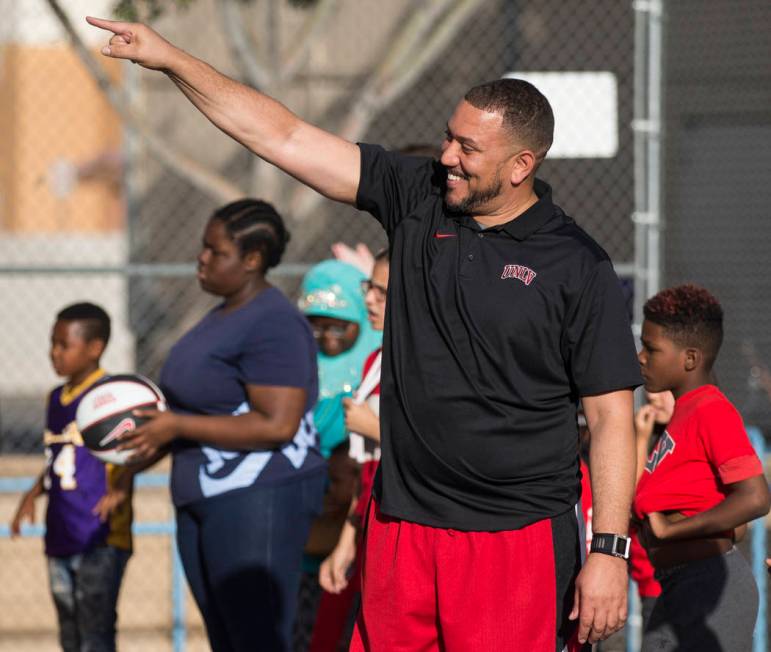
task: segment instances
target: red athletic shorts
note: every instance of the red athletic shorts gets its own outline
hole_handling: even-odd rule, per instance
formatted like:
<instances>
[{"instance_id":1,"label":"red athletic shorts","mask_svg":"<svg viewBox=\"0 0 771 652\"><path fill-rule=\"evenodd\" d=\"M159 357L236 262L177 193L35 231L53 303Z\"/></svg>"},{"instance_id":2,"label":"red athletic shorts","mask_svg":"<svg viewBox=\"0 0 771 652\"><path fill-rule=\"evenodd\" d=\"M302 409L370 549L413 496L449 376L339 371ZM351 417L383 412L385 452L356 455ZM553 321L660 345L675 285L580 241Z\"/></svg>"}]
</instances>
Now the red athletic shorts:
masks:
<instances>
[{"instance_id":1,"label":"red athletic shorts","mask_svg":"<svg viewBox=\"0 0 771 652\"><path fill-rule=\"evenodd\" d=\"M572 606L575 578L580 568L580 545L576 516L572 510L561 516L544 520L518 530L495 532L469 532L424 526L383 515L373 500L368 515L362 574L362 606L350 647L351 651L390 652L556 652L581 649L576 642L576 623L567 619Z\"/></svg>"}]
</instances>

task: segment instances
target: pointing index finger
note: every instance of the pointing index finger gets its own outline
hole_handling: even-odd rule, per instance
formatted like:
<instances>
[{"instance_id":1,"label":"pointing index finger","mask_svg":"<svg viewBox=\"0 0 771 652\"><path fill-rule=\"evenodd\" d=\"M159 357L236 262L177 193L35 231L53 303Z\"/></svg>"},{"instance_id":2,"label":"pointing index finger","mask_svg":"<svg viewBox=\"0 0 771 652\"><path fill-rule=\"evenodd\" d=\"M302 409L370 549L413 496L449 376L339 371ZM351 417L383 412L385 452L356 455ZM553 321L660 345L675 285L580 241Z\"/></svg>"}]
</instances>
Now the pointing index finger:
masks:
<instances>
[{"instance_id":1,"label":"pointing index finger","mask_svg":"<svg viewBox=\"0 0 771 652\"><path fill-rule=\"evenodd\" d=\"M90 16L86 16L86 21L93 26L102 29L113 32L115 34L125 34L131 32L131 23L125 23L127 22L109 20Z\"/></svg>"}]
</instances>

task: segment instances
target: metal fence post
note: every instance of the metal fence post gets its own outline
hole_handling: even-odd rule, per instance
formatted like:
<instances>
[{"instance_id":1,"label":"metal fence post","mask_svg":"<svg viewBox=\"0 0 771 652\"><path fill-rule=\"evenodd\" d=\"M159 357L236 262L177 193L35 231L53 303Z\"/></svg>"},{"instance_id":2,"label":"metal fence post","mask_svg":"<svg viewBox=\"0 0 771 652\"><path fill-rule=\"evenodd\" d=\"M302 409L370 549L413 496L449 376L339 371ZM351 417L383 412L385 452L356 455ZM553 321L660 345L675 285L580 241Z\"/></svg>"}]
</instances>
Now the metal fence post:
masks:
<instances>
[{"instance_id":1,"label":"metal fence post","mask_svg":"<svg viewBox=\"0 0 771 652\"><path fill-rule=\"evenodd\" d=\"M642 614L637 583L630 578L628 592L628 612L629 616L626 625L626 652L637 652L640 650L642 635Z\"/></svg>"},{"instance_id":2,"label":"metal fence post","mask_svg":"<svg viewBox=\"0 0 771 652\"><path fill-rule=\"evenodd\" d=\"M177 545L175 531L170 538L172 554L172 630L173 648L174 652L184 652L186 643L185 594L185 580Z\"/></svg>"},{"instance_id":3,"label":"metal fence post","mask_svg":"<svg viewBox=\"0 0 771 652\"><path fill-rule=\"evenodd\" d=\"M765 562L766 554L766 535L765 518L758 518L750 524L752 557L751 562L753 574L758 587L759 597L759 609L753 639L753 652L766 652L767 646L767 574ZM756 427L748 427L747 431L751 442L761 460L765 461L765 440L761 431Z\"/></svg>"}]
</instances>

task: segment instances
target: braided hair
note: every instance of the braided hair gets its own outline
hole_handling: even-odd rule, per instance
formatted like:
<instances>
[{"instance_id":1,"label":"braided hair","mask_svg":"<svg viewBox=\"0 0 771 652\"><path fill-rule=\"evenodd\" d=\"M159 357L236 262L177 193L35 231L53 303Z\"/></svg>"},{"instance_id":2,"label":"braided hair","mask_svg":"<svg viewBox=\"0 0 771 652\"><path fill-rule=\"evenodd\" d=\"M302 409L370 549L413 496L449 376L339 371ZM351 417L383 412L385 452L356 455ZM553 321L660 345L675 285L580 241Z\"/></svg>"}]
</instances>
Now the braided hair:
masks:
<instances>
[{"instance_id":1,"label":"braided hair","mask_svg":"<svg viewBox=\"0 0 771 652\"><path fill-rule=\"evenodd\" d=\"M286 228L283 219L272 205L264 201L256 199L242 199L228 204L216 210L210 219L222 222L230 238L237 246L242 257L255 251L260 253L263 260L262 274L279 264L291 235Z\"/></svg>"}]
</instances>

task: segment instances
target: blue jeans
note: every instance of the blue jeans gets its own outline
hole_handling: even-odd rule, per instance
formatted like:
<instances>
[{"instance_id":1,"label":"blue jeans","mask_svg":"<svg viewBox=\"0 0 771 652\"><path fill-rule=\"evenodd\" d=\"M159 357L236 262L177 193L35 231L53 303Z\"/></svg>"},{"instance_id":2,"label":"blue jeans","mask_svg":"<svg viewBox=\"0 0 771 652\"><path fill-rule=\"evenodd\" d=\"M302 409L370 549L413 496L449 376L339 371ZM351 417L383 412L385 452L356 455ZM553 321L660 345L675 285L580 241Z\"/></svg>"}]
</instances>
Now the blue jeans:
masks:
<instances>
[{"instance_id":1,"label":"blue jeans","mask_svg":"<svg viewBox=\"0 0 771 652\"><path fill-rule=\"evenodd\" d=\"M284 652L289 649L302 565L303 550L312 520L321 510L326 474L321 471L301 479L274 486L258 486L214 496L177 508L177 543L187 579L206 626L210 644L213 652Z\"/></svg>"},{"instance_id":2,"label":"blue jeans","mask_svg":"<svg viewBox=\"0 0 771 652\"><path fill-rule=\"evenodd\" d=\"M67 557L48 557L48 569L51 592L58 615L60 643L64 652L114 652L116 648L115 640L117 615L116 608L119 590L126 564L131 553L111 546L99 546L87 552Z\"/></svg>"}]
</instances>

